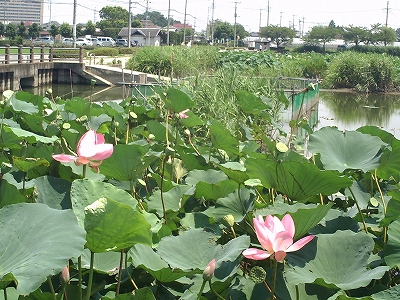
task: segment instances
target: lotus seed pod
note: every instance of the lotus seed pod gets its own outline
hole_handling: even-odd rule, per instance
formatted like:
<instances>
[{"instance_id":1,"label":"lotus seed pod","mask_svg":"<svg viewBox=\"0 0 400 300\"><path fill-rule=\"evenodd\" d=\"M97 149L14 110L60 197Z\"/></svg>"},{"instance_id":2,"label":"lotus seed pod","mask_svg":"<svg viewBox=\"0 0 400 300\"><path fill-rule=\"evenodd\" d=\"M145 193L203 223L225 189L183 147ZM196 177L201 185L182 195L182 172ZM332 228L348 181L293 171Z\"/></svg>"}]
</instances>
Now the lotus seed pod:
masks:
<instances>
[{"instance_id":1,"label":"lotus seed pod","mask_svg":"<svg viewBox=\"0 0 400 300\"><path fill-rule=\"evenodd\" d=\"M114 123L115 127L118 127L119 126L119 122L115 121Z\"/></svg>"},{"instance_id":2,"label":"lotus seed pod","mask_svg":"<svg viewBox=\"0 0 400 300\"><path fill-rule=\"evenodd\" d=\"M69 123L65 123L62 125L63 129L67 129L65 130L70 129L71 125Z\"/></svg>"},{"instance_id":3,"label":"lotus seed pod","mask_svg":"<svg viewBox=\"0 0 400 300\"><path fill-rule=\"evenodd\" d=\"M52 94L53 92L52 93L52 88L48 88L50 89L46 89L48 90L46 91L48 94Z\"/></svg>"},{"instance_id":4,"label":"lotus seed pod","mask_svg":"<svg viewBox=\"0 0 400 300\"><path fill-rule=\"evenodd\" d=\"M249 275L250 279L255 283L261 283L265 281L266 277L266 272L262 267L256 266L252 268Z\"/></svg>"},{"instance_id":5,"label":"lotus seed pod","mask_svg":"<svg viewBox=\"0 0 400 300\"><path fill-rule=\"evenodd\" d=\"M225 216L224 216L222 220L223 224L228 227L233 227L235 220L234 221L234 216L230 214L229 214Z\"/></svg>"},{"instance_id":6,"label":"lotus seed pod","mask_svg":"<svg viewBox=\"0 0 400 300\"><path fill-rule=\"evenodd\" d=\"M81 116L80 120L82 121L82 122L87 120L89 118L85 115Z\"/></svg>"},{"instance_id":7,"label":"lotus seed pod","mask_svg":"<svg viewBox=\"0 0 400 300\"><path fill-rule=\"evenodd\" d=\"M184 132L186 133L184 134L191 135L190 131L187 129L186 128Z\"/></svg>"},{"instance_id":8,"label":"lotus seed pod","mask_svg":"<svg viewBox=\"0 0 400 300\"><path fill-rule=\"evenodd\" d=\"M280 152L284 153L288 151L288 147L283 143L282 142L278 142L276 145L276 149Z\"/></svg>"},{"instance_id":9,"label":"lotus seed pod","mask_svg":"<svg viewBox=\"0 0 400 300\"><path fill-rule=\"evenodd\" d=\"M149 134L148 139L152 140L156 137L155 136L154 134Z\"/></svg>"}]
</instances>

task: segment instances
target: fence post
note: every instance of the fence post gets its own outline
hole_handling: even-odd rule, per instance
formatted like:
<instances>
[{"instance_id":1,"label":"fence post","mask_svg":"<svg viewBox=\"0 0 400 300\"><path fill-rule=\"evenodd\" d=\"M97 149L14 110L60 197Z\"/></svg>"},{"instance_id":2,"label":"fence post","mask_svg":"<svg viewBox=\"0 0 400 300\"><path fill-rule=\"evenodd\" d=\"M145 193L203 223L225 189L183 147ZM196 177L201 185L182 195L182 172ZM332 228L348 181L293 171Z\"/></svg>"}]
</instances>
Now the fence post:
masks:
<instances>
[{"instance_id":1,"label":"fence post","mask_svg":"<svg viewBox=\"0 0 400 300\"><path fill-rule=\"evenodd\" d=\"M49 62L53 62L53 46L50 46L49 53Z\"/></svg>"},{"instance_id":2,"label":"fence post","mask_svg":"<svg viewBox=\"0 0 400 300\"><path fill-rule=\"evenodd\" d=\"M7 45L5 51L5 64L9 64L10 62L10 45Z\"/></svg>"},{"instance_id":3,"label":"fence post","mask_svg":"<svg viewBox=\"0 0 400 300\"><path fill-rule=\"evenodd\" d=\"M79 56L79 62L82 63L83 63L83 47L80 47Z\"/></svg>"},{"instance_id":4,"label":"fence post","mask_svg":"<svg viewBox=\"0 0 400 300\"><path fill-rule=\"evenodd\" d=\"M32 44L30 47L30 63L34 63L34 47Z\"/></svg>"},{"instance_id":5,"label":"fence post","mask_svg":"<svg viewBox=\"0 0 400 300\"><path fill-rule=\"evenodd\" d=\"M41 49L40 62L44 62L44 46L41 46Z\"/></svg>"},{"instance_id":6,"label":"fence post","mask_svg":"<svg viewBox=\"0 0 400 300\"><path fill-rule=\"evenodd\" d=\"M23 61L22 47L24 46L20 45L19 44L18 53L18 62L20 65Z\"/></svg>"}]
</instances>

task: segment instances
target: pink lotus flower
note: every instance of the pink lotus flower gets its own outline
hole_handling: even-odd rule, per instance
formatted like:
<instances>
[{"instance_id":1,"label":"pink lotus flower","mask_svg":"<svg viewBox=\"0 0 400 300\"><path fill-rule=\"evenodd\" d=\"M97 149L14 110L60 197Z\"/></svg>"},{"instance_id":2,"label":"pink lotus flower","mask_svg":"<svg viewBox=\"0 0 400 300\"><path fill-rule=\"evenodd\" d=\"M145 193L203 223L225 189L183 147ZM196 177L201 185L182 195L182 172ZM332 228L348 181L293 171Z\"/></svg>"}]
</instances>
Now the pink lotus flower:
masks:
<instances>
[{"instance_id":1,"label":"pink lotus flower","mask_svg":"<svg viewBox=\"0 0 400 300\"><path fill-rule=\"evenodd\" d=\"M103 134L96 133L94 130L90 130L84 134L78 142L77 151L78 154L74 156L72 155L63 154L51 155L54 159L60 162L69 162L74 161L76 165L88 164L93 169L98 172L99 171L98 167L102 162L106 158L110 157L113 152L113 144L106 144Z\"/></svg>"},{"instance_id":2,"label":"pink lotus flower","mask_svg":"<svg viewBox=\"0 0 400 300\"><path fill-rule=\"evenodd\" d=\"M216 265L216 261L214 258L206 267L203 272L203 279L206 280L207 280L211 279L214 274L215 269Z\"/></svg>"},{"instance_id":3,"label":"pink lotus flower","mask_svg":"<svg viewBox=\"0 0 400 300\"><path fill-rule=\"evenodd\" d=\"M187 116L186 113L187 111L188 113L189 109L186 109L178 113L178 117L182 119L185 118L189 118L188 114Z\"/></svg>"},{"instance_id":4,"label":"pink lotus flower","mask_svg":"<svg viewBox=\"0 0 400 300\"><path fill-rule=\"evenodd\" d=\"M280 220L276 216L267 215L265 221L263 220L262 216L253 219L253 221L257 237L264 250L253 248L246 249L242 254L247 258L257 260L262 260L271 256L280 262L285 259L287 252L292 252L300 249L315 237L312 235L305 237L293 243L293 239L295 232L295 228L293 219L288 213Z\"/></svg>"}]
</instances>

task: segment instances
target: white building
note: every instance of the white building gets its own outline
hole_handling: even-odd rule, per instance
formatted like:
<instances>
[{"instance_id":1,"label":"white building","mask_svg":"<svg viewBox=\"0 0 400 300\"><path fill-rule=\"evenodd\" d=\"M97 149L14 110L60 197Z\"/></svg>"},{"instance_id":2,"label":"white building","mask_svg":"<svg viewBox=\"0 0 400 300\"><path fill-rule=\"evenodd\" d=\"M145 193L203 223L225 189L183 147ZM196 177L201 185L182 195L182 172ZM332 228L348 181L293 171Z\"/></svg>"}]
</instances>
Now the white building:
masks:
<instances>
[{"instance_id":1,"label":"white building","mask_svg":"<svg viewBox=\"0 0 400 300\"><path fill-rule=\"evenodd\" d=\"M0 0L0 21L4 24L26 22L41 24L43 23L43 0Z\"/></svg>"}]
</instances>

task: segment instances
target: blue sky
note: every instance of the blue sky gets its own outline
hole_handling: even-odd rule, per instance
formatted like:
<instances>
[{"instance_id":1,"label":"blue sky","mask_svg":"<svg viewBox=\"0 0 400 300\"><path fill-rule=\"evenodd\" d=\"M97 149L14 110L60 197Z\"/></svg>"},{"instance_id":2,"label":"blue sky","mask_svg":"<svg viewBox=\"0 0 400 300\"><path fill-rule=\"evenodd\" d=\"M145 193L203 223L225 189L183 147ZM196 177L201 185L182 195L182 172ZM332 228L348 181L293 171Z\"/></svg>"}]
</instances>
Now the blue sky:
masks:
<instances>
[{"instance_id":1,"label":"blue sky","mask_svg":"<svg viewBox=\"0 0 400 300\"><path fill-rule=\"evenodd\" d=\"M290 0L269 0L269 24L288 26L294 26L298 30L299 26L303 27L303 17L305 31L316 25L327 25L332 20L338 25L347 26L351 24L355 26L369 26L377 23L386 24L386 9L388 1L384 0ZM261 21L261 26L267 26L267 14L268 0L256 0L252 1L240 0L214 0L214 19L219 19L234 24L235 5L237 10L236 22L244 25L247 31L257 31ZM77 0L77 22L99 21L98 11L105 6L120 6L128 9L129 0ZM196 30L205 29L208 20L212 18L212 6L213 0L187 0L186 17L187 23L195 26ZM74 0L45 0L44 9L44 22L48 22L50 18L50 6L51 8L51 19L72 24L73 18L73 6ZM132 2L132 14L144 13L147 5L150 11L158 11L166 16L168 12L168 0L141 0ZM388 17L388 26L395 29L400 28L400 0L390 0L389 4ZM184 21L185 0L170 0L171 4L170 13L174 19Z\"/></svg>"}]
</instances>

